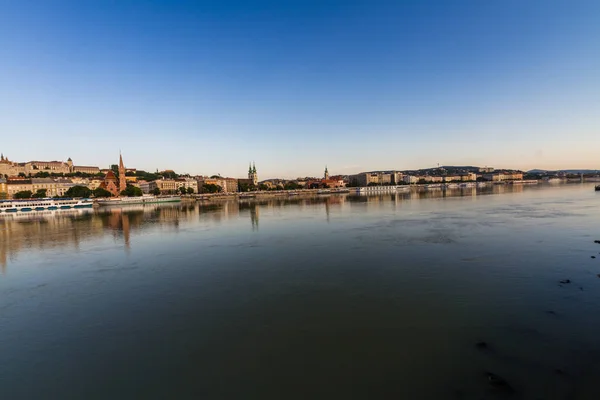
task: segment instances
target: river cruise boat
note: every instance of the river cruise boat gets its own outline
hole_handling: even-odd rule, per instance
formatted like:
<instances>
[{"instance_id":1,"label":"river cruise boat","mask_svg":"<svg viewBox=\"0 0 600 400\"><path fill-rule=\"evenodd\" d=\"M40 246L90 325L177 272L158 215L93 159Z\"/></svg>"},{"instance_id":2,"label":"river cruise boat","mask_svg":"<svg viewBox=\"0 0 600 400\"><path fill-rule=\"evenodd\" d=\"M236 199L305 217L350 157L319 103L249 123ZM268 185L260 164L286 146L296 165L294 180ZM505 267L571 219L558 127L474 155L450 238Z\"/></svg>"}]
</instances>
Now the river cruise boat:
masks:
<instances>
[{"instance_id":1,"label":"river cruise boat","mask_svg":"<svg viewBox=\"0 0 600 400\"><path fill-rule=\"evenodd\" d=\"M181 196L161 196L143 195L145 196L133 197L121 197L115 198L97 199L96 202L99 206L120 206L136 204L145 204L162 203L181 202Z\"/></svg>"},{"instance_id":2,"label":"river cruise boat","mask_svg":"<svg viewBox=\"0 0 600 400\"><path fill-rule=\"evenodd\" d=\"M54 198L46 198L44 199L9 200L0 201L0 212L22 212L48 210L62 210L69 209L88 208L93 206L93 201L90 199Z\"/></svg>"}]
</instances>

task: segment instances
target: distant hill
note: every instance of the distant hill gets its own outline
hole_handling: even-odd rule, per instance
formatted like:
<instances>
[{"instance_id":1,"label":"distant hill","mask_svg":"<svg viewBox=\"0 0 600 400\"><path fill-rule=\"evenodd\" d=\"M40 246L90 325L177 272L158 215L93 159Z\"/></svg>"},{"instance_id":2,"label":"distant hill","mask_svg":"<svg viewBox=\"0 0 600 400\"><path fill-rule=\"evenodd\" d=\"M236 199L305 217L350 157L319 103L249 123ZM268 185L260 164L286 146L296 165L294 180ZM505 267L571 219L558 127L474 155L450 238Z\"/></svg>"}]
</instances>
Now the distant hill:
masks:
<instances>
[{"instance_id":1,"label":"distant hill","mask_svg":"<svg viewBox=\"0 0 600 400\"><path fill-rule=\"evenodd\" d=\"M554 174L558 173L575 174L591 174L600 173L600 170L582 169L571 169L551 170L533 169L528 171L527 172L527 173L532 174Z\"/></svg>"}]
</instances>

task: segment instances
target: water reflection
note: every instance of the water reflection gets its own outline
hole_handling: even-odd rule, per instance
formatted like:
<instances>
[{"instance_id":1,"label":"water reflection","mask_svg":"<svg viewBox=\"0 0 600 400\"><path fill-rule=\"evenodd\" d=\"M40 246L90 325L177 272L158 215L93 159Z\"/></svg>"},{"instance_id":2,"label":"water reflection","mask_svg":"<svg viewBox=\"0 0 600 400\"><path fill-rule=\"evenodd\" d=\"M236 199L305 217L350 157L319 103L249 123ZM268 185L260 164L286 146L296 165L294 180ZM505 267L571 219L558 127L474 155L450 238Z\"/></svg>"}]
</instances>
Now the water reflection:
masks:
<instances>
[{"instance_id":1,"label":"water reflection","mask_svg":"<svg viewBox=\"0 0 600 400\"><path fill-rule=\"evenodd\" d=\"M73 251L78 251L81 242L96 240L109 232L115 240L123 243L125 250L132 249L135 236L144 230L157 228L175 231L183 224L199 221L210 222L220 224L226 221L249 218L251 231L258 231L261 211L287 207L295 208L299 211L314 209L324 209L324 220L329 223L335 214L346 211L350 212L354 206L361 206L366 203L369 209L387 207L395 208L407 201L455 197L471 197L509 193L520 193L526 190L536 190L540 188L518 185L494 185L481 188L469 187L452 189L432 188L412 188L395 193L360 195L352 194L281 197L235 200L219 200L196 203L142 205L133 205L120 208L112 208L93 210L47 211L23 213L8 213L0 214L0 268L3 273L9 262L21 252L28 249L41 249L59 246L69 248Z\"/></svg>"},{"instance_id":2,"label":"water reflection","mask_svg":"<svg viewBox=\"0 0 600 400\"><path fill-rule=\"evenodd\" d=\"M71 398L248 398L279 398L293 386L299 399L315 393L336 393L330 397L432 399L489 399L510 397L494 391L486 371L499 375L515 388L514 398L535 399L598 398L596 378L600 375L600 320L594 318L600 306L599 260L589 257L598 255L598 196L589 185L551 188L502 187L412 190L372 196L338 195L156 205L67 212L48 212L0 216L0 247L6 275L0 277L1 340L0 398Z\"/></svg>"}]
</instances>

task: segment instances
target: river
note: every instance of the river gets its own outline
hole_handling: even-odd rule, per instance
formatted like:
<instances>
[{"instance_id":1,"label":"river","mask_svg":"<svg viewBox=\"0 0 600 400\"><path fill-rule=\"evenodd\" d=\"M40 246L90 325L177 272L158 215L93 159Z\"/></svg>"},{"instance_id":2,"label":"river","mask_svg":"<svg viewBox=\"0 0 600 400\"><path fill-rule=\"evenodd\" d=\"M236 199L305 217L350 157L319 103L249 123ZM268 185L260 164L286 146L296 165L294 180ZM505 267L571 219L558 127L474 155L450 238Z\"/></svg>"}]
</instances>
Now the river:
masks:
<instances>
[{"instance_id":1,"label":"river","mask_svg":"<svg viewBox=\"0 0 600 400\"><path fill-rule=\"evenodd\" d=\"M497 186L485 189L425 190L377 196L328 195L309 198L227 201L196 204L133 206L111 209L46 212L0 216L0 399L80 398L93 399L139 398L258 399L355 398L448 399L600 399L600 243L600 196L589 183L550 186Z\"/></svg>"}]
</instances>

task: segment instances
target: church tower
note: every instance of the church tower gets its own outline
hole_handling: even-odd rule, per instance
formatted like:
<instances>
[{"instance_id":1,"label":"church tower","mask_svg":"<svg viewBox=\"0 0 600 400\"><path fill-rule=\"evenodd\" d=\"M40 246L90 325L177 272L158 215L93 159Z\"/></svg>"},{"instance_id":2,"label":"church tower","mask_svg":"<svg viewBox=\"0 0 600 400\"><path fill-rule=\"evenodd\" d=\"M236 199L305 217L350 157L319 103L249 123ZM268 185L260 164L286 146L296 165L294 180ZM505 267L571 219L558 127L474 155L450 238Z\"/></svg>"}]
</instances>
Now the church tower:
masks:
<instances>
[{"instance_id":1,"label":"church tower","mask_svg":"<svg viewBox=\"0 0 600 400\"><path fill-rule=\"evenodd\" d=\"M258 185L258 179L257 172L255 164L250 164L248 174L248 179L252 181L253 185L256 186Z\"/></svg>"},{"instance_id":2,"label":"church tower","mask_svg":"<svg viewBox=\"0 0 600 400\"><path fill-rule=\"evenodd\" d=\"M126 183L126 177L124 164L123 161L121 153L120 155L120 160L118 169L119 173L119 193L126 189L127 184Z\"/></svg>"},{"instance_id":3,"label":"church tower","mask_svg":"<svg viewBox=\"0 0 600 400\"><path fill-rule=\"evenodd\" d=\"M325 180L329 180L329 174L327 166L326 167L324 173L324 178Z\"/></svg>"}]
</instances>

